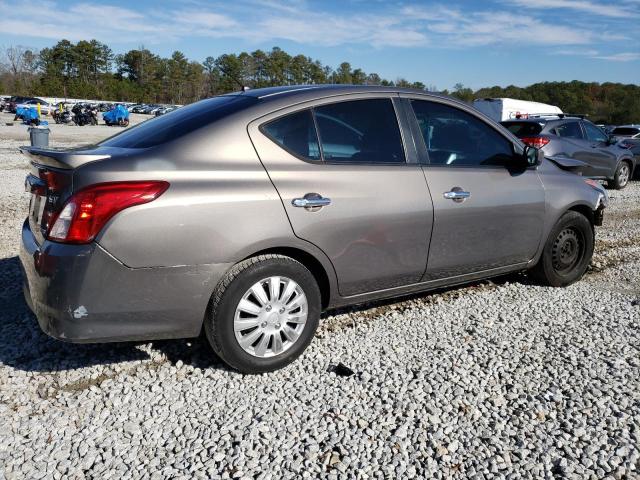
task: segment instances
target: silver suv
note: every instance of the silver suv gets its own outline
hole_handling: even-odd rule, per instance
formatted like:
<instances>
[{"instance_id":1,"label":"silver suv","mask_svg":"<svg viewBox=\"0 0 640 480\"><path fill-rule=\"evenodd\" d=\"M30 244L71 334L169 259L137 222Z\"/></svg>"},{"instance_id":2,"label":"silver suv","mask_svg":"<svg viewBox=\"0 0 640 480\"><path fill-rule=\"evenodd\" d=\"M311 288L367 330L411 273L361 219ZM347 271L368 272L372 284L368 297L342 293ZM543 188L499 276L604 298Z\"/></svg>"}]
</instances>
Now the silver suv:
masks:
<instances>
[{"instance_id":1,"label":"silver suv","mask_svg":"<svg viewBox=\"0 0 640 480\"><path fill-rule=\"evenodd\" d=\"M469 106L443 96L386 87L306 86L254 90L203 100L126 130L97 145L70 150L23 148L32 165L25 184L31 195L30 211L22 232L21 262L25 272L25 296L45 333L68 342L95 342L192 337L204 330L215 352L230 365L244 372L264 372L282 367L300 355L312 339L322 310L463 283L525 269L546 285L565 286L579 279L588 267L594 246L594 225L599 225L608 199L600 184L566 171Z\"/></svg>"},{"instance_id":2,"label":"silver suv","mask_svg":"<svg viewBox=\"0 0 640 480\"><path fill-rule=\"evenodd\" d=\"M500 123L517 136L526 144L543 150L547 158L552 158L559 162L571 163L580 170L583 175L595 179L605 180L610 188L621 189L625 188L632 177L636 166L636 161L627 149L620 147L614 133L607 135L603 130L581 116L573 116L565 114L531 116L521 119L504 121Z\"/></svg>"}]
</instances>

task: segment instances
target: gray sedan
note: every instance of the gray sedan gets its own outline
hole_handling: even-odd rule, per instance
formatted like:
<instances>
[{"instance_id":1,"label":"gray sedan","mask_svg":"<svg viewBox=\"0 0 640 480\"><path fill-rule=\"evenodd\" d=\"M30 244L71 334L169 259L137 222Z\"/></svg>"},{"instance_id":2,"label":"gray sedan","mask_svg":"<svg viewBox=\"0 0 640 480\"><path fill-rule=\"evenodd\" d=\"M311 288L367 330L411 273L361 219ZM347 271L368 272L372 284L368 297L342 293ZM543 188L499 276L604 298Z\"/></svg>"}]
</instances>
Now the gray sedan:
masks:
<instances>
[{"instance_id":1,"label":"gray sedan","mask_svg":"<svg viewBox=\"0 0 640 480\"><path fill-rule=\"evenodd\" d=\"M32 165L25 184L31 195L30 210L22 231L21 261L25 276L25 296L45 333L68 342L98 342L194 337L203 329L214 351L228 364L246 373L266 372L283 367L299 356L311 341L323 310L473 281L510 272L527 271L542 284L560 287L579 280L589 265L594 246L594 225L599 225L609 197L598 183L571 173L467 105L443 96L403 89L347 86L303 86L253 90L207 99L140 124L94 146L71 150L23 148Z\"/></svg>"}]
</instances>

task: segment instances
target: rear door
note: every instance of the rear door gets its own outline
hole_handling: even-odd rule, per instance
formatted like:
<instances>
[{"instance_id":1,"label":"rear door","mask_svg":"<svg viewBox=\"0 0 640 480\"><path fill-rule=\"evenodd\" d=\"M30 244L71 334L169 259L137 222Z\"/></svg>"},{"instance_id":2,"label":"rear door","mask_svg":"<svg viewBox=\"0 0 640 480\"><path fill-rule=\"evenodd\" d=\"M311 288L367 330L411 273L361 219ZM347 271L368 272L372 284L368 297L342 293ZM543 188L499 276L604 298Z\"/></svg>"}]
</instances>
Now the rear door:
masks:
<instances>
[{"instance_id":1,"label":"rear door","mask_svg":"<svg viewBox=\"0 0 640 480\"><path fill-rule=\"evenodd\" d=\"M397 95L364 94L324 99L271 114L249 125L250 136L280 196L296 236L315 244L329 257L336 271L340 295L348 296L410 284L420 281L425 269L433 217L433 208L425 179L411 142L404 139L397 114Z\"/></svg>"},{"instance_id":2,"label":"rear door","mask_svg":"<svg viewBox=\"0 0 640 480\"><path fill-rule=\"evenodd\" d=\"M434 226L424 280L437 280L527 263L534 257L541 241L545 207L545 193L536 169L516 170L512 166L516 155L515 145L494 124L490 124L469 111L440 99L426 99L409 95L405 103L417 122L426 178L432 195L434 207Z\"/></svg>"}]
</instances>

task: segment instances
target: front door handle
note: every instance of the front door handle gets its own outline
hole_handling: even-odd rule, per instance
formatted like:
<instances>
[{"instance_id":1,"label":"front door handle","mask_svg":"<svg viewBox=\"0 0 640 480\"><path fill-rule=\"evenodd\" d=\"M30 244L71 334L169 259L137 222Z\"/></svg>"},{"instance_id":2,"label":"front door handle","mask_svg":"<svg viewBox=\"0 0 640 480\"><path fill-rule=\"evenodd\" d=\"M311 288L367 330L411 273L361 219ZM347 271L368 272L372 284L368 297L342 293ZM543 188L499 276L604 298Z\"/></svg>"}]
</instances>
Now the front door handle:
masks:
<instances>
[{"instance_id":1,"label":"front door handle","mask_svg":"<svg viewBox=\"0 0 640 480\"><path fill-rule=\"evenodd\" d=\"M315 193L309 193L300 198L294 198L291 203L295 207L300 207L310 209L316 209L322 207L327 206L331 204L331 199Z\"/></svg>"},{"instance_id":2,"label":"front door handle","mask_svg":"<svg viewBox=\"0 0 640 480\"><path fill-rule=\"evenodd\" d=\"M456 202L462 202L471 196L471 192L465 191L459 187L454 187L449 191L443 193L443 198L450 199Z\"/></svg>"}]
</instances>

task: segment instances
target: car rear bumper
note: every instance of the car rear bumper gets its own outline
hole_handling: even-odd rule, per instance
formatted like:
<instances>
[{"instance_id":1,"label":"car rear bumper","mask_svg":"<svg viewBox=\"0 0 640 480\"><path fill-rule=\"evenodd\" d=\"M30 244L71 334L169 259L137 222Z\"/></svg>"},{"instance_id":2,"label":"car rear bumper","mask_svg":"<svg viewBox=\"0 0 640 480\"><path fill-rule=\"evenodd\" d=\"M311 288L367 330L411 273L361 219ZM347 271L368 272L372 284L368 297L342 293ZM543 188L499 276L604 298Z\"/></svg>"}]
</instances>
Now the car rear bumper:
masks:
<instances>
[{"instance_id":1,"label":"car rear bumper","mask_svg":"<svg viewBox=\"0 0 640 480\"><path fill-rule=\"evenodd\" d=\"M25 300L37 317L39 325L45 333L60 340L82 343L193 337L199 335L210 296L216 284L230 265L224 264L151 268L128 268L95 243L87 245L67 245L46 241L39 246L26 221L23 226L20 259L23 271Z\"/></svg>"}]
</instances>

